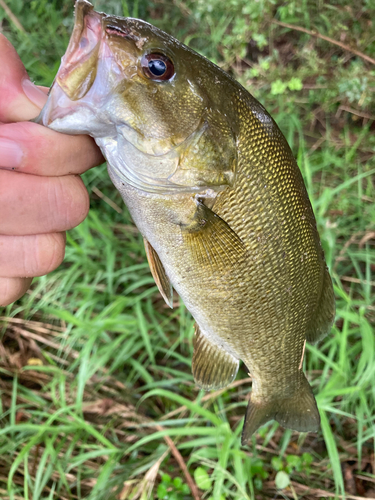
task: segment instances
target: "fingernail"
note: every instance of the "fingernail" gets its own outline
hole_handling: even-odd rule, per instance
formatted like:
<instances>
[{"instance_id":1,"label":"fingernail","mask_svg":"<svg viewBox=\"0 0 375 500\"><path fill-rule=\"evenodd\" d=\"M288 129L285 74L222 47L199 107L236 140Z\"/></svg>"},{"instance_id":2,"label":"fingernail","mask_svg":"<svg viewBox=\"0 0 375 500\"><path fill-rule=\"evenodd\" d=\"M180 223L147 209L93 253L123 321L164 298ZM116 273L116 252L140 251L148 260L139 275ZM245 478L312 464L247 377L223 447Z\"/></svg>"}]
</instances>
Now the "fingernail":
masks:
<instances>
[{"instance_id":1,"label":"fingernail","mask_svg":"<svg viewBox=\"0 0 375 500\"><path fill-rule=\"evenodd\" d=\"M23 157L23 152L20 146L15 142L11 140L4 138L0 138L0 169L12 170L20 165Z\"/></svg>"},{"instance_id":2,"label":"fingernail","mask_svg":"<svg viewBox=\"0 0 375 500\"><path fill-rule=\"evenodd\" d=\"M47 99L47 95L35 85L28 79L26 79L22 81L22 85L24 92L31 102L40 108L42 108L44 105Z\"/></svg>"}]
</instances>

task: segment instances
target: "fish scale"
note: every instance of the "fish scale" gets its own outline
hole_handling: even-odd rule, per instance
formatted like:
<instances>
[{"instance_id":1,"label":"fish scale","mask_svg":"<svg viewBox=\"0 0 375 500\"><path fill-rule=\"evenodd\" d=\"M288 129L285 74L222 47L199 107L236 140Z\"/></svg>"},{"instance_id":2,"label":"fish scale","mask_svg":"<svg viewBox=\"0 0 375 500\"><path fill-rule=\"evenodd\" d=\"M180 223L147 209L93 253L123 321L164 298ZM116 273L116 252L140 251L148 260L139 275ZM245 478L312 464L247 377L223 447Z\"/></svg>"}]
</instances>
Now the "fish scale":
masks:
<instances>
[{"instance_id":1,"label":"fish scale","mask_svg":"<svg viewBox=\"0 0 375 500\"><path fill-rule=\"evenodd\" d=\"M298 252L306 248L306 240L310 237L317 247L317 235L307 228L305 223L302 229L295 224L307 210L311 214L310 204L306 204L307 195L298 170L292 169L294 160L284 150L275 155L271 140L254 119L247 121L245 129L240 136L245 147L240 148L243 167L239 162L238 188L220 194L213 208L246 243L253 232L251 227L243 221L243 211L248 210L249 201L256 199L255 205L250 210L258 215L249 219L255 226L255 238L249 239L250 253L256 253L260 261L267 259L267 263L263 263L261 274L270 278L266 284L262 283L260 294L266 288L279 285L276 275L290 275L286 280L292 289L286 291L288 300L267 299L267 307L260 312L258 307L254 307L256 314L249 318L253 326L248 335L253 339L260 337L259 353L265 352L271 364L270 349L265 349L264 345L275 330L280 328L280 319L289 320L288 328L285 327L285 340L289 345L291 361L284 357L285 368L282 372L287 376L290 371L294 372L300 361L300 355L296 357L295 353L302 353L303 344L305 339L304 330L307 318L305 312L298 314L298 308L309 297L318 295L311 288L318 288L318 277L321 266L312 266L307 274L305 265L298 275L293 267L293 259L298 259ZM264 256L262 238L269 227L277 247L272 251L268 243ZM254 342L249 343L249 353L241 353L240 357L248 364L256 379L252 350ZM270 215L266 211L267 205L272 205L272 197L276 198L278 210L272 210L274 218L270 222ZM297 305L293 304L293 289L300 279L305 286L298 288ZM272 372L269 383L271 391L275 392L279 391ZM260 171L261 166L269 160L272 169ZM259 189L261 185L268 186L269 190L263 190L263 196L259 197ZM263 381L266 377L262 362L260 377ZM274 184L281 174L285 182ZM295 241L294 232L298 233L299 246ZM276 295L280 295L280 287L276 286ZM254 286L256 280L252 279L249 286ZM271 353L277 356L278 348ZM281 227L285 236L281 237L280 233ZM256 324L259 317L262 324ZM241 324L246 325L245 317ZM309 290L309 282L313 285ZM245 303L249 303L245 295ZM238 210L232 210L235 205ZM286 314L286 309L292 310Z\"/></svg>"},{"instance_id":2,"label":"fish scale","mask_svg":"<svg viewBox=\"0 0 375 500\"><path fill-rule=\"evenodd\" d=\"M144 239L150 269L167 304L173 306L172 287L176 290L196 321L192 370L196 384L205 390L226 387L236 376L240 359L244 362L252 377L252 388L241 441L246 444L259 426L273 418L286 427L300 431L316 431L319 426L319 414L313 394L302 369L305 340L315 342L328 333L334 319L335 307L331 280L324 259L313 213L300 171L285 139L268 113L244 88L219 68L172 37L144 21L97 14L87 0L78 0L73 34L47 102L37 121L63 133L92 135L106 157L111 180L120 193ZM148 60L158 61L156 74L149 64Z\"/></svg>"}]
</instances>

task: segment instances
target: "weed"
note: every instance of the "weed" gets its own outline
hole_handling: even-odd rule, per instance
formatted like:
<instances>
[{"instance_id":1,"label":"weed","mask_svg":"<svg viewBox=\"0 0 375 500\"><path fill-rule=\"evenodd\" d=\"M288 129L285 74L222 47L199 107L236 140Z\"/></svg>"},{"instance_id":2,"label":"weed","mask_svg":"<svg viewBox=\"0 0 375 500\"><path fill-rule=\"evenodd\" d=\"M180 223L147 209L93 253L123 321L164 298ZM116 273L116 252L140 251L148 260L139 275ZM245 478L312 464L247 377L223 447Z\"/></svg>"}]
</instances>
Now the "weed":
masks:
<instances>
[{"instance_id":1,"label":"weed","mask_svg":"<svg viewBox=\"0 0 375 500\"><path fill-rule=\"evenodd\" d=\"M230 388L205 394L195 388L191 372L193 321L176 296L174 311L167 309L149 273L142 240L126 211L118 193L114 190L103 165L82 176L91 196L91 212L86 220L68 234L65 262L52 275L36 279L31 290L21 301L4 309L1 320L0 495L2 499L83 498L94 500L140 498L192 498L182 466L183 462L206 499L311 498L335 495L374 496L375 388L374 300L375 228L375 140L373 132L375 72L370 62L326 40L276 24L285 23L312 30L374 58L373 28L374 8L369 2L296 2L222 0L158 2L142 0L98 1L95 8L119 15L140 16L173 34L227 69L267 107L281 128L297 158L311 198L337 298L337 319L331 334L317 346L308 345L305 367L317 398L322 420L321 433L304 435L282 430L275 422L262 427L247 448L240 448L240 433L251 384L243 368ZM72 4L70 0L13 1L8 3L26 32L18 30L0 7L1 28L17 48L33 80L45 86L52 82L72 29Z\"/></svg>"}]
</instances>

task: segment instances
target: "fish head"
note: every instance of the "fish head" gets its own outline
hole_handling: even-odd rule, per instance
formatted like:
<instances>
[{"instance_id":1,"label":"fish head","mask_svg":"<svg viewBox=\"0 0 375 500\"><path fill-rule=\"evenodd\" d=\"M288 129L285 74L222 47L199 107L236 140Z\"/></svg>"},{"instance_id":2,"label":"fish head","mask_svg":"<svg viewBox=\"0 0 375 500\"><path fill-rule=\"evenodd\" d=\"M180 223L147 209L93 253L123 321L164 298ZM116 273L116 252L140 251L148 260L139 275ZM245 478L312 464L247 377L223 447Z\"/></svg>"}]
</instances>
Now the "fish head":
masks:
<instances>
[{"instance_id":1,"label":"fish head","mask_svg":"<svg viewBox=\"0 0 375 500\"><path fill-rule=\"evenodd\" d=\"M75 24L69 44L49 94L48 101L36 121L57 131L72 134L87 134L93 136L108 161L110 172L134 187L147 191L170 193L183 191L199 192L211 187L218 190L233 182L236 160L235 134L222 104L223 96L217 84L230 78L210 62L169 35L148 23L139 19L115 17L93 11L92 5L85 0L77 0L75 7Z\"/></svg>"}]
</instances>

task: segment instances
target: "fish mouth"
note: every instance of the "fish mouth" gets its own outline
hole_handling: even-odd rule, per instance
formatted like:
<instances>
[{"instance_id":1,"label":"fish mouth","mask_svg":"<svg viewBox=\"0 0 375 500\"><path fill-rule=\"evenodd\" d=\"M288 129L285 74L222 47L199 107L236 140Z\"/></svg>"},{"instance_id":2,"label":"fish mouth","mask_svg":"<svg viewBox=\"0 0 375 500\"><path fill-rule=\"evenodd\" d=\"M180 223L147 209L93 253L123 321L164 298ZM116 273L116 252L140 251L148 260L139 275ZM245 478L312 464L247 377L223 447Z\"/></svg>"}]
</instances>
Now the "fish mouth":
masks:
<instances>
[{"instance_id":1,"label":"fish mouth","mask_svg":"<svg viewBox=\"0 0 375 500\"><path fill-rule=\"evenodd\" d=\"M102 24L103 14L98 13L93 10L93 5L86 0L78 0L75 5L75 21L73 31L65 54L62 58L62 63L55 79L68 96L73 100L82 98L87 91L91 80L95 79L96 68L103 31Z\"/></svg>"},{"instance_id":2,"label":"fish mouth","mask_svg":"<svg viewBox=\"0 0 375 500\"><path fill-rule=\"evenodd\" d=\"M78 0L75 4L75 20L72 34L66 52L62 58L60 67L48 93L49 98L41 112L33 121L46 126L51 126L55 121L75 112L79 102L79 108L84 104L80 101L90 90L97 76L97 67L102 36L102 22L103 14L98 13L93 10L93 5L86 0Z\"/></svg>"},{"instance_id":3,"label":"fish mouth","mask_svg":"<svg viewBox=\"0 0 375 500\"><path fill-rule=\"evenodd\" d=\"M75 7L75 21L73 31L66 52L62 58L60 67L49 91L49 99L37 118L32 121L62 132L73 134L85 133L80 122L76 131L71 118L64 124L62 119L77 112L79 107L79 112L91 110L92 114L105 103L114 87L129 76L125 70L119 64L107 40L106 23L107 15L94 11L93 5L86 0L77 0Z\"/></svg>"},{"instance_id":4,"label":"fish mouth","mask_svg":"<svg viewBox=\"0 0 375 500\"><path fill-rule=\"evenodd\" d=\"M86 0L78 0L75 4L75 20L72 34L65 54L62 60L66 66L75 62L83 55L89 54L96 45L101 36L101 23L103 16L103 14L95 12L91 3Z\"/></svg>"}]
</instances>

